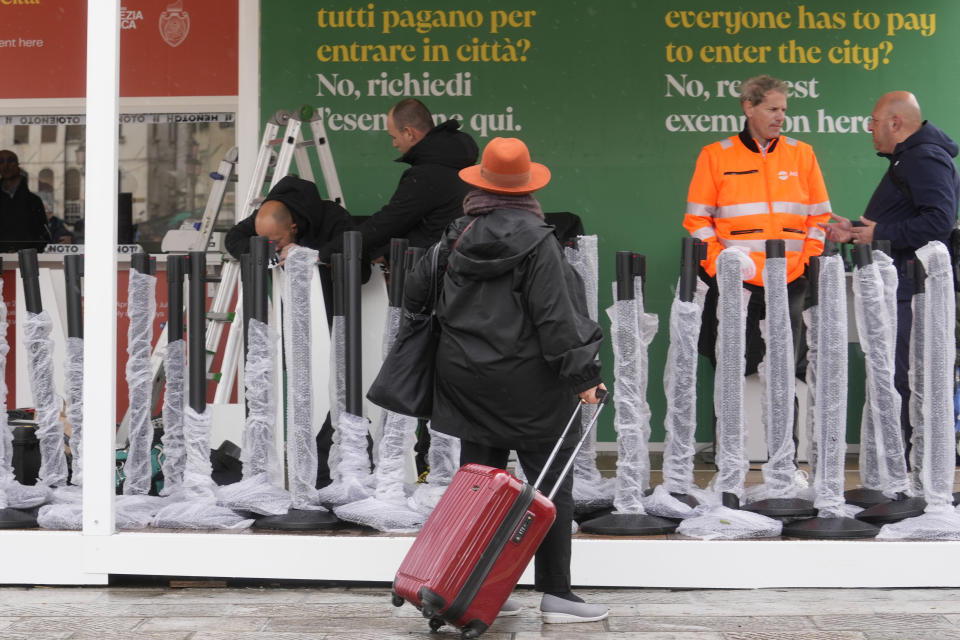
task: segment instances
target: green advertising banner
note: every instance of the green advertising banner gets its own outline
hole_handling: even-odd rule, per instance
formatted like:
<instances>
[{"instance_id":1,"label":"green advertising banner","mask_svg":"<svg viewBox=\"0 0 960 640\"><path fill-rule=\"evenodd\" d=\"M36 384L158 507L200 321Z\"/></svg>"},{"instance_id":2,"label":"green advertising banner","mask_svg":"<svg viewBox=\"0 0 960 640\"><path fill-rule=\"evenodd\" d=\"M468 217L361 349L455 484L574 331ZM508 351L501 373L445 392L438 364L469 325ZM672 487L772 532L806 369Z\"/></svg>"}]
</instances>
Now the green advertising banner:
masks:
<instances>
[{"instance_id":1,"label":"green advertising banner","mask_svg":"<svg viewBox=\"0 0 960 640\"><path fill-rule=\"evenodd\" d=\"M679 252L686 193L697 155L704 145L739 132L743 124L737 89L741 81L763 72L781 78L792 86L785 132L814 146L835 212L857 219L888 164L873 152L866 119L879 95L899 88L915 92L925 116L953 137L960 136L956 91L960 78L953 38L960 36L960 4L950 0L850 2L678 2L658 0L529 1L479 0L458 3L419 0L367 2L289 0L261 3L261 112L265 121L274 111L309 105L322 113L348 210L357 215L371 214L389 199L405 166L391 162L398 156L386 131L386 111L403 97L419 97L439 119L457 117L482 148L493 136L516 136L527 142L534 159L551 168L553 181L537 195L546 211L571 211L582 217L587 233L599 235L601 318L612 302L615 251L630 250L647 255L646 307L660 317L660 329L650 349L650 399L654 441L662 440L665 403L661 381L667 349L669 309L679 272ZM710 440L711 368L701 360L701 414L700 441ZM856 441L862 395L862 364L852 363L850 428ZM612 381L612 353L608 346L603 353L608 383ZM615 439L609 416L599 438Z\"/></svg>"}]
</instances>

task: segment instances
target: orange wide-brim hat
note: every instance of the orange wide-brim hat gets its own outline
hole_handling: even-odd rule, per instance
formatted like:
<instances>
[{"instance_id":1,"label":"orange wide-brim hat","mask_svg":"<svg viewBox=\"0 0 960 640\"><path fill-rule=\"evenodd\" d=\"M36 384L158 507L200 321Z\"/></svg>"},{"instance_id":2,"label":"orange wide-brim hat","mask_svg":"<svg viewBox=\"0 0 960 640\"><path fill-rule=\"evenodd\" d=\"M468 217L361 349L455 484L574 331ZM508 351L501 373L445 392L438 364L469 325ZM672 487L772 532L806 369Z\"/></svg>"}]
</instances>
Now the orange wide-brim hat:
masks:
<instances>
[{"instance_id":1,"label":"orange wide-brim hat","mask_svg":"<svg viewBox=\"0 0 960 640\"><path fill-rule=\"evenodd\" d=\"M529 151L524 142L516 138L503 138L497 137L490 141L483 152L480 164L462 169L459 173L460 178L465 182L480 189L494 193L509 195L521 195L531 193L544 187L550 181L551 175L549 169L544 165L531 161Z\"/></svg>"}]
</instances>

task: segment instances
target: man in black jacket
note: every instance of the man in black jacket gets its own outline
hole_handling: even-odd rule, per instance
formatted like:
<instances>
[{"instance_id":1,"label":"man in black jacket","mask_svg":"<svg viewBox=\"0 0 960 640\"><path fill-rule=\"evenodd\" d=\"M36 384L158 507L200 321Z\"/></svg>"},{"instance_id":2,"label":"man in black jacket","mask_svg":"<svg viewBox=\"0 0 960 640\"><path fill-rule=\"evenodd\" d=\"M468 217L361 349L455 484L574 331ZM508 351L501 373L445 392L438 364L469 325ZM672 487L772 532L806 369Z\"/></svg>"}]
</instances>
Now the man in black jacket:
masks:
<instances>
[{"instance_id":1,"label":"man in black jacket","mask_svg":"<svg viewBox=\"0 0 960 640\"><path fill-rule=\"evenodd\" d=\"M27 248L35 248L41 251L49 239L45 209L40 197L29 191L26 178L21 172L17 156L12 150L0 150L0 251L12 252Z\"/></svg>"},{"instance_id":2,"label":"man in black jacket","mask_svg":"<svg viewBox=\"0 0 960 640\"><path fill-rule=\"evenodd\" d=\"M230 229L225 240L227 251L236 258L249 251L249 239L254 236L265 236L271 240L282 262L293 247L300 245L314 249L319 249L351 228L351 219L348 212L335 202L323 200L313 182L291 175L283 178L271 189L259 210ZM329 321L332 317L332 281L328 268L321 268L321 281Z\"/></svg>"},{"instance_id":3,"label":"man in black jacket","mask_svg":"<svg viewBox=\"0 0 960 640\"><path fill-rule=\"evenodd\" d=\"M380 262L388 253L391 238L407 238L413 247L428 247L439 239L448 223L462 215L462 201L469 187L458 178L458 171L475 163L478 156L478 147L471 136L459 130L461 124L453 119L435 126L428 108L417 99L405 99L396 104L388 113L387 130L402 156L396 161L412 165L403 174L390 201L356 228L362 233L364 254L371 260ZM320 261L327 262L331 254L339 250L340 238L320 250Z\"/></svg>"}]
</instances>

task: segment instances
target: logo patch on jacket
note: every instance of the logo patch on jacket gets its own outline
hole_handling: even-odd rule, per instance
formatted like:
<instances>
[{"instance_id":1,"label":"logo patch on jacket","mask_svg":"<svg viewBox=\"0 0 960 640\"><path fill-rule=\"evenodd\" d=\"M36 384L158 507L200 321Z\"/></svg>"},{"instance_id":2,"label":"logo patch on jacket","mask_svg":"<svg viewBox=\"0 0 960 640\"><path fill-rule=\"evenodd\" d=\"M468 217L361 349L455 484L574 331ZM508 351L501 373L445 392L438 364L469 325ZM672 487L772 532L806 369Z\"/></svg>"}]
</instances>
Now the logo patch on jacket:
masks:
<instances>
[{"instance_id":1,"label":"logo patch on jacket","mask_svg":"<svg viewBox=\"0 0 960 640\"><path fill-rule=\"evenodd\" d=\"M783 181L787 181L789 177L798 177L798 171L790 171L782 170L778 172L778 178Z\"/></svg>"}]
</instances>

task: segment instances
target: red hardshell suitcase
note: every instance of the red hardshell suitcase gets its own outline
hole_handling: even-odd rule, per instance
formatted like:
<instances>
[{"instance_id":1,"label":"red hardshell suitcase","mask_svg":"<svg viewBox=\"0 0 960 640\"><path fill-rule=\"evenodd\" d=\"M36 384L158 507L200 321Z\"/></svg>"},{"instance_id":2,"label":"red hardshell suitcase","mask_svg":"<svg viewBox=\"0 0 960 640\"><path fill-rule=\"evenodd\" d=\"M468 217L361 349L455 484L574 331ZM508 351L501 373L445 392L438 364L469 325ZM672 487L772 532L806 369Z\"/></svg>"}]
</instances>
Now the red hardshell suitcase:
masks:
<instances>
[{"instance_id":1,"label":"red hardshell suitcase","mask_svg":"<svg viewBox=\"0 0 960 640\"><path fill-rule=\"evenodd\" d=\"M555 519L556 511L551 499L536 490L543 476L533 485L521 482L506 471L477 464L467 464L457 472L408 552L396 575L393 586L393 604L400 607L406 600L421 610L434 631L449 622L462 629L462 638L476 638L484 632L497 616ZM581 436L580 442L557 481L558 486L568 472L578 451L599 414L599 409ZM545 466L549 468L579 411L578 407ZM610 395L603 394L601 406Z\"/></svg>"}]
</instances>

